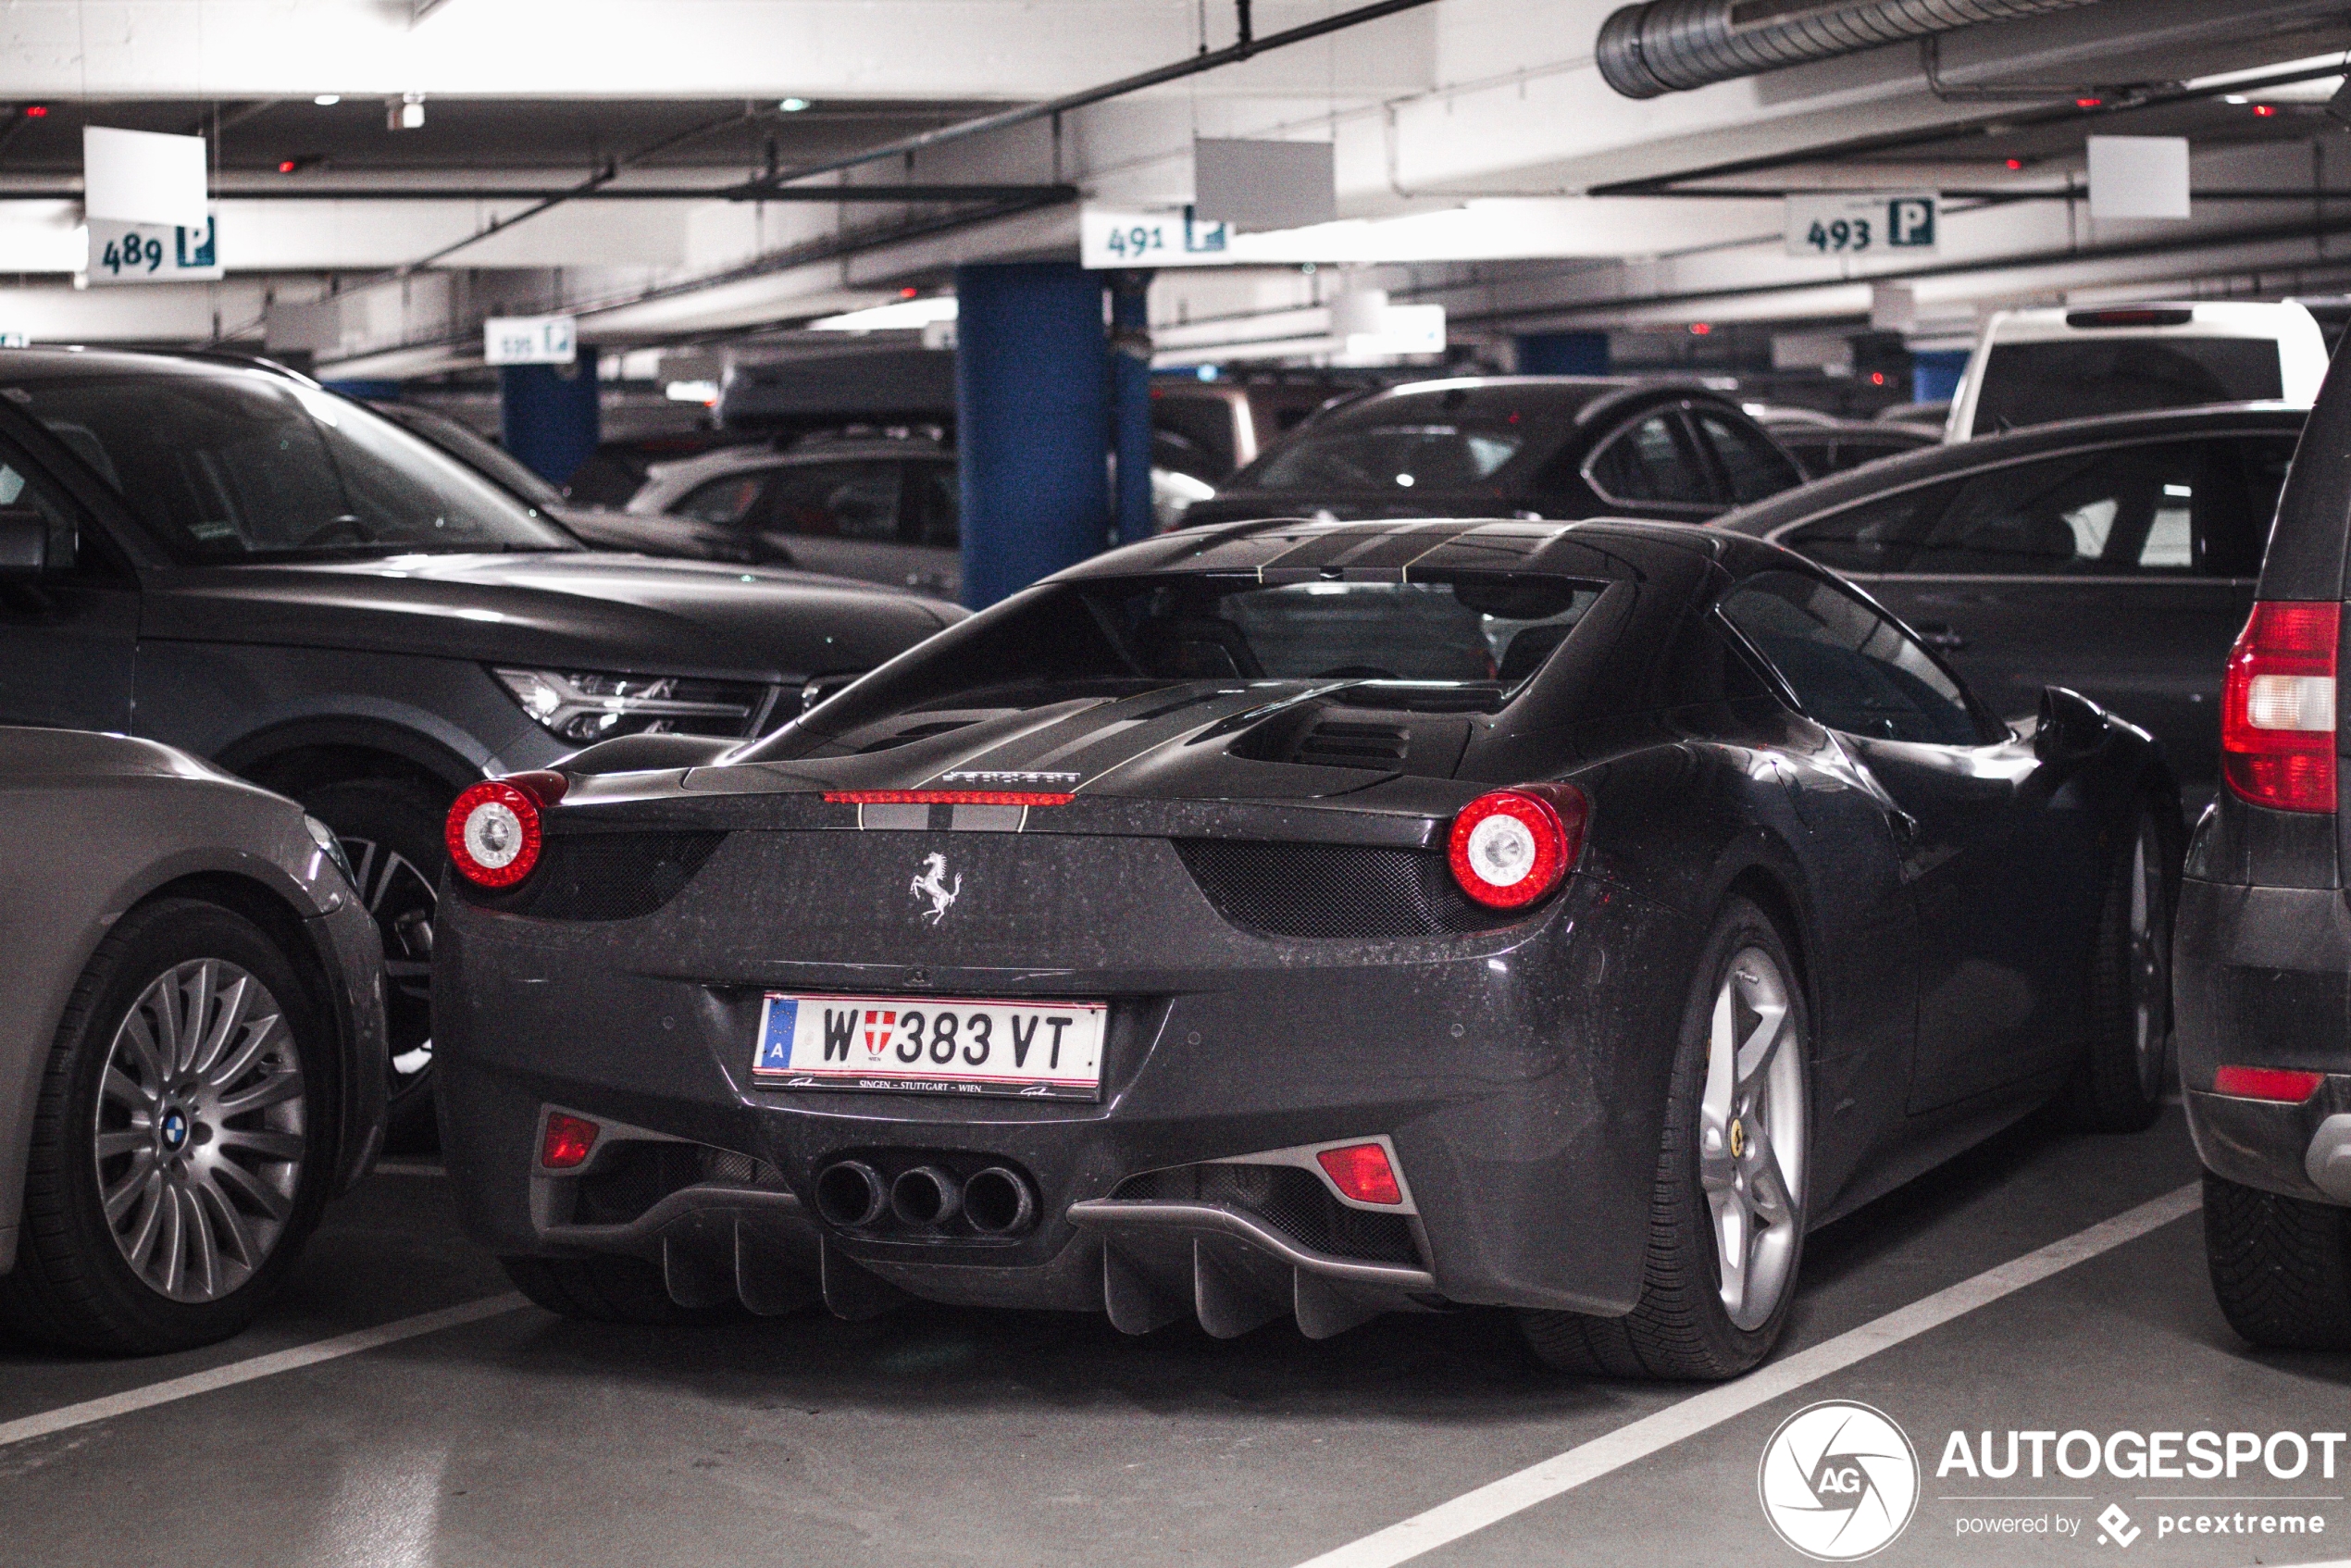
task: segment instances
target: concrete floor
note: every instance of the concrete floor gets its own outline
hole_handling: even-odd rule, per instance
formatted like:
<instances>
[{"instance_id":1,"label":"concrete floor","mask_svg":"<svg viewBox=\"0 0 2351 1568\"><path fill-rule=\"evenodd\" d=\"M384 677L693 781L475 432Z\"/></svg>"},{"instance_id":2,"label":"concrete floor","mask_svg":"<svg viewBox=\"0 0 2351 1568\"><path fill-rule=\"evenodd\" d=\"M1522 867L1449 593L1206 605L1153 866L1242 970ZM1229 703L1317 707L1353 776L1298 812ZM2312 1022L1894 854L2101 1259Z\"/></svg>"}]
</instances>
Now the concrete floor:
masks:
<instances>
[{"instance_id":1,"label":"concrete floor","mask_svg":"<svg viewBox=\"0 0 2351 1568\"><path fill-rule=\"evenodd\" d=\"M1284 1323L1222 1343L1188 1325L1130 1340L1095 1318L915 1308L862 1325L816 1317L691 1332L587 1326L521 1308L465 1325L0 1447L0 1564L331 1565L997 1564L1223 1564L1288 1568L1686 1399L1693 1388L1579 1383L1534 1371L1499 1315L1387 1319L1317 1345ZM1434 1568L1524 1564L1800 1562L1766 1527L1756 1495L1759 1455L1783 1418L1822 1398L1866 1400L1903 1425L1925 1467L1915 1520L1874 1562L1991 1564L2126 1556L2100 1543L2096 1516L2111 1501L2134 1516L2127 1560L2218 1565L2351 1558L2350 1451L2333 1481L2194 1483L1936 1480L1934 1467L1952 1429L2317 1430L2351 1425L2351 1357L2260 1355L2233 1339L2210 1300L2194 1213L1418 1558ZM2029 1124L1812 1238L1785 1357L2192 1182L2196 1168L2177 1109L2144 1137L2087 1139ZM248 1336L207 1352L132 1363L78 1361L0 1347L0 1424L505 1290L497 1266L456 1236L438 1176L380 1174L332 1211L288 1298ZM2316 1539L2158 1537L2165 1509L2315 1512L2326 1524ZM2071 1518L2073 1536L1960 1538L1962 1517ZM2187 1493L2315 1501L2155 1503L2146 1495ZM1984 1503L1987 1493L2063 1494L2077 1500Z\"/></svg>"}]
</instances>

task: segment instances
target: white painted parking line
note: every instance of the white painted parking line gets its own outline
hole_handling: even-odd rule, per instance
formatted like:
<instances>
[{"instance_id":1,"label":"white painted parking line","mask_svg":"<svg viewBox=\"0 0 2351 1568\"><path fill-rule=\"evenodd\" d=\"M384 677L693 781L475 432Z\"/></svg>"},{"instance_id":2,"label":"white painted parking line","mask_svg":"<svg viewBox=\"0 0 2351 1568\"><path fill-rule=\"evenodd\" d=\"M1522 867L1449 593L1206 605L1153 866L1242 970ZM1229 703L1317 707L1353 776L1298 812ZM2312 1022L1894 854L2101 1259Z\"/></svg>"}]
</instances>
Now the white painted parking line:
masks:
<instances>
[{"instance_id":1,"label":"white painted parking line","mask_svg":"<svg viewBox=\"0 0 2351 1568\"><path fill-rule=\"evenodd\" d=\"M1766 1365L1739 1380L1719 1386L1301 1564L1299 1568L1391 1568L1617 1470L2187 1215L2200 1208L2200 1184L2190 1184L2076 1234L1972 1277L1801 1352Z\"/></svg>"},{"instance_id":2,"label":"white painted parking line","mask_svg":"<svg viewBox=\"0 0 2351 1568\"><path fill-rule=\"evenodd\" d=\"M527 1304L521 1294L508 1293L414 1316L320 1341L252 1358L173 1379L74 1404L0 1425L0 1448L9 1445L284 1373L361 1353L407 1339L510 1313Z\"/></svg>"}]
</instances>

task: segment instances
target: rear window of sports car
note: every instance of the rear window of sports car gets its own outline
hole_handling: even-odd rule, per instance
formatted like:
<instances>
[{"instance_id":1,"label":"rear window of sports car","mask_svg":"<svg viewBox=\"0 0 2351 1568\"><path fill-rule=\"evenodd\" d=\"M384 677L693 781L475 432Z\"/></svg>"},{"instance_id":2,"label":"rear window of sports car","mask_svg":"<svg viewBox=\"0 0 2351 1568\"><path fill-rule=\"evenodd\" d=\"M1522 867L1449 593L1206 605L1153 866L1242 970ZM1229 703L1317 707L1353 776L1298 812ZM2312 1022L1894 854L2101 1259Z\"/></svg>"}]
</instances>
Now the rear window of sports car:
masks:
<instances>
[{"instance_id":1,"label":"rear window of sports car","mask_svg":"<svg viewBox=\"0 0 2351 1568\"><path fill-rule=\"evenodd\" d=\"M1374 683L1350 697L1355 704L1412 706L1434 700L1450 706L1499 708L1565 643L1605 584L1546 576L1488 573L1412 582L1313 581L1265 584L1252 577L1200 574L1062 582L1025 594L933 640L902 664L830 703L811 727L829 735L923 708L984 706L1020 710L1084 696L1124 697L1159 687L1206 681L1282 685L1349 680Z\"/></svg>"}]
</instances>

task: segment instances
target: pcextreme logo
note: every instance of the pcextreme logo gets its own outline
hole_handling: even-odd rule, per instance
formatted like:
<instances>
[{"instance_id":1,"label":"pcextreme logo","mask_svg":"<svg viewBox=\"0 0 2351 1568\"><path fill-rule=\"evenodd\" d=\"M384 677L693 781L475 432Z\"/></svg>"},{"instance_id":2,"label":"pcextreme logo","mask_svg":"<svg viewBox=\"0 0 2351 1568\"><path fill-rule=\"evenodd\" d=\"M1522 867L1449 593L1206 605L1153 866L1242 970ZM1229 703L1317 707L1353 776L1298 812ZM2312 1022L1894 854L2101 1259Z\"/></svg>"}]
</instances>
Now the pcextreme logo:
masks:
<instances>
[{"instance_id":1,"label":"pcextreme logo","mask_svg":"<svg viewBox=\"0 0 2351 1568\"><path fill-rule=\"evenodd\" d=\"M1759 1470L1759 1495L1766 1519L1787 1546L1816 1561L1844 1563L1871 1556L1897 1539L1911 1521L1919 1500L1921 1471L1916 1453L1904 1431L1881 1411L1854 1401L1830 1400L1808 1406L1785 1421L1767 1442Z\"/></svg>"}]
</instances>

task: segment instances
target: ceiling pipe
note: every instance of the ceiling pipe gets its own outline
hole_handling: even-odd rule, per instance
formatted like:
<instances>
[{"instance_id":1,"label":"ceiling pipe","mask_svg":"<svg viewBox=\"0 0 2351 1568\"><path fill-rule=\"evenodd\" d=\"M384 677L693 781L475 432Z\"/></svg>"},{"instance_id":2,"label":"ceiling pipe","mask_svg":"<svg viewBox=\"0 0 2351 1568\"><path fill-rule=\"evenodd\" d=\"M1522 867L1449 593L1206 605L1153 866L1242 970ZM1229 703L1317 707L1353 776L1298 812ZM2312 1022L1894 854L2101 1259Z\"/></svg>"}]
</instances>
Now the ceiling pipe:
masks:
<instances>
[{"instance_id":1,"label":"ceiling pipe","mask_svg":"<svg viewBox=\"0 0 2351 1568\"><path fill-rule=\"evenodd\" d=\"M2097 0L1650 0L1616 10L1602 25L1596 47L1596 63L1605 81L1621 95L1642 100L1935 35L1979 24L2026 18L2095 4Z\"/></svg>"}]
</instances>

